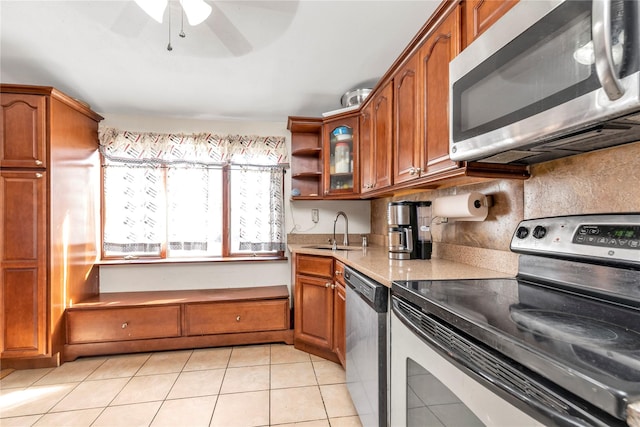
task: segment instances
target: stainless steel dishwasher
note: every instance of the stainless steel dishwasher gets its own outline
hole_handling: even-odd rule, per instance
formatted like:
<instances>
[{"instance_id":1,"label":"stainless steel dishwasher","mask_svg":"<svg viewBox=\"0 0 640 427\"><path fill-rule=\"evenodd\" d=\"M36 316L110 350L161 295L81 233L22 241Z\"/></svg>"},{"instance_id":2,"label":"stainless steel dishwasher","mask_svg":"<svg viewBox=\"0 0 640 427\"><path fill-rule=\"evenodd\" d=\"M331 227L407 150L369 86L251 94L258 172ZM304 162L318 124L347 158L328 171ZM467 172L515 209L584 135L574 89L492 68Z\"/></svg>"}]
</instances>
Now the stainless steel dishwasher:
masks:
<instances>
[{"instance_id":1,"label":"stainless steel dishwasher","mask_svg":"<svg viewBox=\"0 0 640 427\"><path fill-rule=\"evenodd\" d=\"M346 374L347 386L363 426L368 427L372 426L384 427L388 426L387 379L387 330L388 288L383 285L346 266L344 275L347 286L346 291Z\"/></svg>"}]
</instances>

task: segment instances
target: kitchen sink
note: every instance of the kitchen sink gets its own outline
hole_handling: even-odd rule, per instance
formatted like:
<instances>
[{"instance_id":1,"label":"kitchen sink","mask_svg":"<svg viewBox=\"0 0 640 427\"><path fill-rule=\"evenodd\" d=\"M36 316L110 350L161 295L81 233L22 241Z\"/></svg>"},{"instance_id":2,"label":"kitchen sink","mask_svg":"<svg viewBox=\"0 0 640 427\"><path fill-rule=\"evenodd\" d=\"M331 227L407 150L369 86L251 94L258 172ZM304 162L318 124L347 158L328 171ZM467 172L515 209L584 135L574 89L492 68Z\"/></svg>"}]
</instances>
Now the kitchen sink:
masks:
<instances>
[{"instance_id":1,"label":"kitchen sink","mask_svg":"<svg viewBox=\"0 0 640 427\"><path fill-rule=\"evenodd\" d=\"M304 248L312 249L327 250L331 250L333 249L332 245L327 244L325 245L314 245L304 246ZM336 250L345 251L351 251L360 250L361 248L362 247L350 246L344 246L338 245L336 249Z\"/></svg>"}]
</instances>

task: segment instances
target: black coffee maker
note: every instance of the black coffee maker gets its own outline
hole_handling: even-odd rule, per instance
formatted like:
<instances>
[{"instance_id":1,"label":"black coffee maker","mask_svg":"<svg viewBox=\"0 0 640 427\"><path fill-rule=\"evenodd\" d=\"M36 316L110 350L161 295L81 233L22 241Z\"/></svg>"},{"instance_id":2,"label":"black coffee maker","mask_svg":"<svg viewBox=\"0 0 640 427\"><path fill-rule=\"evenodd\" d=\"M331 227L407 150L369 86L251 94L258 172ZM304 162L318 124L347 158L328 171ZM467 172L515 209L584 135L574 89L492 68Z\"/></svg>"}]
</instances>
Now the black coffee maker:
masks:
<instances>
[{"instance_id":1,"label":"black coffee maker","mask_svg":"<svg viewBox=\"0 0 640 427\"><path fill-rule=\"evenodd\" d=\"M390 259L430 259L432 247L430 228L431 216L431 201L425 201L413 202L409 201L389 202L387 215L388 223L388 247Z\"/></svg>"}]
</instances>

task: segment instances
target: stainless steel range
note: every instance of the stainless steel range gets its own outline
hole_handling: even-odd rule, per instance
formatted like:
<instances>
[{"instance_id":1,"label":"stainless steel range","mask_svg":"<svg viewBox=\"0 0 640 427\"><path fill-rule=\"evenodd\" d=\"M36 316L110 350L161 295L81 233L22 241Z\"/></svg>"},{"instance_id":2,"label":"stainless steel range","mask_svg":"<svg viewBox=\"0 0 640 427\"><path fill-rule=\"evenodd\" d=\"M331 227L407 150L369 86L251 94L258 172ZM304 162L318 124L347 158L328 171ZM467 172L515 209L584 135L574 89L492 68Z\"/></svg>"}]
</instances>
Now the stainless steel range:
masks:
<instances>
[{"instance_id":1,"label":"stainless steel range","mask_svg":"<svg viewBox=\"0 0 640 427\"><path fill-rule=\"evenodd\" d=\"M494 396L545 425L639 425L640 387L640 214L616 214L556 217L523 221L516 230L511 243L511 250L520 254L519 272L516 278L443 281L399 281L392 284L392 371L394 364L394 321L411 330L428 347ZM499 424L485 405L478 405L473 398L460 397L475 421L481 424ZM456 384L441 377L440 381L455 388ZM392 387L392 421L394 417L394 391ZM407 409L405 422L410 425L411 414ZM458 387L463 396L467 387Z\"/></svg>"}]
</instances>

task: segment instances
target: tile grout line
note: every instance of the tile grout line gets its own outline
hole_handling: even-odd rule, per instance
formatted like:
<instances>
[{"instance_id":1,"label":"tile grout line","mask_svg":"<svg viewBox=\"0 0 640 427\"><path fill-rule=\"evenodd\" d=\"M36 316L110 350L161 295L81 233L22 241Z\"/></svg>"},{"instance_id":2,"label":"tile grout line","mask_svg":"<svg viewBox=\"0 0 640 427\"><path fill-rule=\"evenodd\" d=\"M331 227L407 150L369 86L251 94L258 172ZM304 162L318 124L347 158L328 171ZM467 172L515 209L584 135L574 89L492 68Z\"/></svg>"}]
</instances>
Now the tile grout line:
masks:
<instances>
[{"instance_id":1,"label":"tile grout line","mask_svg":"<svg viewBox=\"0 0 640 427\"><path fill-rule=\"evenodd\" d=\"M270 427L273 423L272 422L271 404L272 396L272 369L273 361L272 357L273 355L273 351L272 344L270 344L269 347L269 377L268 400L268 424Z\"/></svg>"},{"instance_id":2,"label":"tile grout line","mask_svg":"<svg viewBox=\"0 0 640 427\"><path fill-rule=\"evenodd\" d=\"M170 394L173 388L183 372L185 367L188 363L192 356L193 356L194 350L191 350L189 356L184 363L181 368L173 382L171 386L164 397L160 402L161 402L159 406L151 420L147 426L151 426L158 415L164 404L167 400L167 398ZM143 364L136 373L142 368ZM149 357L147 361L151 358Z\"/></svg>"},{"instance_id":3,"label":"tile grout line","mask_svg":"<svg viewBox=\"0 0 640 427\"><path fill-rule=\"evenodd\" d=\"M40 422L45 415L64 412L76 412L91 409L99 409L95 417L88 425L96 425L100 417L104 415L107 408L126 405L113 405L113 403L150 360L153 353L147 353L144 359L130 374L124 384L110 401L103 407L78 408L67 411L60 411L52 412L53 408L66 398L82 384L101 380L116 379L122 377L89 379L108 363L111 357L106 357L67 392L44 412L40 414L33 414L38 416L34 423ZM284 357L279 363L275 363L274 354L276 348L275 344L268 344L268 392L267 409L269 426L275 426L273 417L277 415L272 412L273 394L274 390L279 390L273 388L274 374L273 367L277 364L297 364L310 363L314 378L313 384L320 394L323 407L324 417L317 420L321 422L324 418L327 425L331 425L328 412L327 403L322 391L317 363L309 356L303 361L298 358L293 358ZM159 402L158 408L150 419L148 425L152 425L156 420L160 420L159 413L172 391L176 386L180 377L186 373L201 370L210 370L206 365L198 369L186 371L187 367L196 354L196 350L191 350L185 360L176 372L176 376L162 399L152 402ZM226 358L222 359L224 363L212 369L224 369L218 387L210 391L215 392L215 398L209 419L209 425L213 425L215 412L218 408L220 395L223 385L228 373L234 353L238 350L239 346L231 346ZM36 382L55 372L53 370L31 382L28 387L33 387ZM254 367L264 364L254 360L249 364L239 367ZM302 385L293 387L282 387L291 389L308 387ZM147 375L160 375L159 373L150 371ZM149 403L147 402L134 402L128 404L141 403ZM116 371L110 375L118 375ZM338 380L335 384L342 383ZM206 396L214 396L213 393ZM189 398L187 395L181 398Z\"/></svg>"},{"instance_id":4,"label":"tile grout line","mask_svg":"<svg viewBox=\"0 0 640 427\"><path fill-rule=\"evenodd\" d=\"M152 353L147 353L147 359L142 363L140 365L136 370L129 378L128 380L120 390L106 406L102 408L100 412L96 418L90 423L90 426L94 426L97 421L105 412L109 408L113 402L120 394L136 375L149 360L151 357Z\"/></svg>"}]
</instances>

